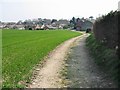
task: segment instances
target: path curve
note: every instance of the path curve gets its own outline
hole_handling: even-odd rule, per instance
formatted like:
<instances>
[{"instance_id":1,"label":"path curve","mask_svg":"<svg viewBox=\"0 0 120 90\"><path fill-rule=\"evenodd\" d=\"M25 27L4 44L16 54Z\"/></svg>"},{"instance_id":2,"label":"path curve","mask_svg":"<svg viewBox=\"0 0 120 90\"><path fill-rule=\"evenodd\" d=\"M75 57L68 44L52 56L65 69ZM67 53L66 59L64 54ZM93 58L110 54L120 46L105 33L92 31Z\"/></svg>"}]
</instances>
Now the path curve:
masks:
<instances>
[{"instance_id":1,"label":"path curve","mask_svg":"<svg viewBox=\"0 0 120 90\"><path fill-rule=\"evenodd\" d=\"M85 41L89 34L83 33L83 35L76 37L66 41L60 45L50 53L46 59L43 61L46 61L42 64L44 65L41 69L41 66L35 69L36 73L33 79L32 78L32 82L29 86L28 84L28 88L60 88L64 87L75 88L116 88L117 86L111 78L105 73L100 70L98 66L94 63L93 59L91 58L85 45ZM63 70L63 67L67 69L66 79L62 77L65 77L60 75L62 69ZM65 82L63 86L62 82ZM66 80L63 80L64 79Z\"/></svg>"},{"instance_id":2,"label":"path curve","mask_svg":"<svg viewBox=\"0 0 120 90\"><path fill-rule=\"evenodd\" d=\"M35 71L36 72L38 73L34 76L33 75L34 80L33 78L32 81L30 85L28 85L28 88L59 88L63 86L59 83L62 81L60 77L60 73L62 68L63 68L63 65L65 58L66 57L69 50L74 42L82 36L77 36L79 37L76 37L66 41L60 45L48 55L48 58L46 58L44 65L42 68L38 66Z\"/></svg>"}]
</instances>

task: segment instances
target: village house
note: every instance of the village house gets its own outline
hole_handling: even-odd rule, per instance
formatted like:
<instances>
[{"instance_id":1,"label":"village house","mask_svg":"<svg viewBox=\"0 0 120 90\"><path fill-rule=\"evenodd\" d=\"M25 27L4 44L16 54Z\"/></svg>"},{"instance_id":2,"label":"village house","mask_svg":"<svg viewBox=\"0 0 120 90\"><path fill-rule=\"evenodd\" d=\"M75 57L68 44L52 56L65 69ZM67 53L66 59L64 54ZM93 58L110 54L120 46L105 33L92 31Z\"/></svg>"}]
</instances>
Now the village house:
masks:
<instances>
[{"instance_id":1,"label":"village house","mask_svg":"<svg viewBox=\"0 0 120 90\"><path fill-rule=\"evenodd\" d=\"M79 31L80 31L82 26L82 22L78 17L76 24L76 30Z\"/></svg>"},{"instance_id":2,"label":"village house","mask_svg":"<svg viewBox=\"0 0 120 90\"><path fill-rule=\"evenodd\" d=\"M92 29L93 25L94 24L90 21L86 20L85 19L83 23L82 21L82 25L81 29L83 30Z\"/></svg>"},{"instance_id":3,"label":"village house","mask_svg":"<svg viewBox=\"0 0 120 90\"><path fill-rule=\"evenodd\" d=\"M0 23L0 29L3 29L5 26L5 24L1 22Z\"/></svg>"},{"instance_id":4,"label":"village house","mask_svg":"<svg viewBox=\"0 0 120 90\"><path fill-rule=\"evenodd\" d=\"M63 27L70 24L70 22L68 20L64 20L62 19L58 21L52 23L51 25L56 28L63 29Z\"/></svg>"},{"instance_id":5,"label":"village house","mask_svg":"<svg viewBox=\"0 0 120 90\"><path fill-rule=\"evenodd\" d=\"M48 29L52 30L55 29L59 29L56 27L51 26L53 25L45 25L49 28Z\"/></svg>"},{"instance_id":6,"label":"village house","mask_svg":"<svg viewBox=\"0 0 120 90\"><path fill-rule=\"evenodd\" d=\"M43 24L46 25L51 25L51 19L43 19Z\"/></svg>"},{"instance_id":7,"label":"village house","mask_svg":"<svg viewBox=\"0 0 120 90\"><path fill-rule=\"evenodd\" d=\"M23 25L15 25L16 27L16 29L21 30L25 30L25 26Z\"/></svg>"},{"instance_id":8,"label":"village house","mask_svg":"<svg viewBox=\"0 0 120 90\"><path fill-rule=\"evenodd\" d=\"M41 26L37 24L35 27L35 30L40 30L41 28Z\"/></svg>"},{"instance_id":9,"label":"village house","mask_svg":"<svg viewBox=\"0 0 120 90\"><path fill-rule=\"evenodd\" d=\"M85 19L84 20L80 19L78 19L76 23L76 30L79 31L83 30L92 29L93 25L93 23L92 22Z\"/></svg>"}]
</instances>

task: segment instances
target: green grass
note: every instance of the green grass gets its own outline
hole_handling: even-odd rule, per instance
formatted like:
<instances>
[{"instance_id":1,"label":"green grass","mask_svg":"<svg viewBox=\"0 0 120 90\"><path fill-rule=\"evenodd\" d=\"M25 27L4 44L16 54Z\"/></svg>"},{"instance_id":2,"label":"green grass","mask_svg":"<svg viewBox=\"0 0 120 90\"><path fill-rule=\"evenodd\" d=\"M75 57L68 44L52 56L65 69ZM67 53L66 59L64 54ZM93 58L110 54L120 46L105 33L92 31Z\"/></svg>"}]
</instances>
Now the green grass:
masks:
<instances>
[{"instance_id":1,"label":"green grass","mask_svg":"<svg viewBox=\"0 0 120 90\"><path fill-rule=\"evenodd\" d=\"M52 50L57 46L66 40L71 39L69 38L75 37L80 35L80 33L70 31L66 30L57 30L41 31L19 30L2 30L2 50L2 64L3 71L2 69L3 77L4 82L3 83L3 87L19 87L18 83L19 81L23 81L28 80L28 77L30 77L32 68L42 60L44 56L45 56Z\"/></svg>"},{"instance_id":2,"label":"green grass","mask_svg":"<svg viewBox=\"0 0 120 90\"><path fill-rule=\"evenodd\" d=\"M105 47L104 45L96 40L93 34L92 34L87 38L86 43L86 44L89 50L92 57L93 57L95 61L101 68L102 69L106 72L110 74L111 77L119 83L120 86L120 77L118 73L119 67L118 67L120 63L120 60L119 60L115 50Z\"/></svg>"}]
</instances>

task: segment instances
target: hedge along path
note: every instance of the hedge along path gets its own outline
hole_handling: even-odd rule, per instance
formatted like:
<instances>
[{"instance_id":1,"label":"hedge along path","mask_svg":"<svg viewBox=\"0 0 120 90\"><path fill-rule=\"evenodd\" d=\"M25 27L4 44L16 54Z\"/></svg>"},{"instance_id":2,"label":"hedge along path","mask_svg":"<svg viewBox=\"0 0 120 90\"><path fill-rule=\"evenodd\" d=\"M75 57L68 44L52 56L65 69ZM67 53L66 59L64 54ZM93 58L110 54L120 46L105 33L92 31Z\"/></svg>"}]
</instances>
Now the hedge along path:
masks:
<instances>
[{"instance_id":1,"label":"hedge along path","mask_svg":"<svg viewBox=\"0 0 120 90\"><path fill-rule=\"evenodd\" d=\"M38 66L35 71L38 74L34 75L33 76L33 80L32 78L31 84L28 85L28 88L58 88L63 87L61 80L62 81L61 75L60 73L62 69L64 66L65 58L66 58L70 48L71 48L75 41L81 38L83 35L76 37L66 41L60 45L49 54L45 60L43 67L40 67Z\"/></svg>"}]
</instances>

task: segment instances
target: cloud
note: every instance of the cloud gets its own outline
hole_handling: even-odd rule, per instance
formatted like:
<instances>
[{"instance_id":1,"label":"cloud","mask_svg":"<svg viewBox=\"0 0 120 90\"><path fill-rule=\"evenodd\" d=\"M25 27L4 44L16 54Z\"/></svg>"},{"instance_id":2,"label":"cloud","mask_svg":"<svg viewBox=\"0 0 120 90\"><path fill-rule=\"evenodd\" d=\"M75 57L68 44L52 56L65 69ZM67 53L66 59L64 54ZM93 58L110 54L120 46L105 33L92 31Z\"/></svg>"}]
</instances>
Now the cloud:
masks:
<instances>
[{"instance_id":1,"label":"cloud","mask_svg":"<svg viewBox=\"0 0 120 90\"><path fill-rule=\"evenodd\" d=\"M118 8L118 1L120 0L2 0L2 20L18 20L22 19L37 18L59 18L57 19L65 18L69 19L73 17L73 16L78 17L88 17L92 15L95 17L96 17L100 14L106 14L112 10L117 10ZM9 12L9 16L8 14Z\"/></svg>"}]
</instances>

